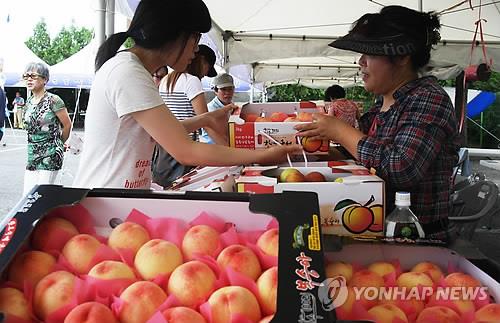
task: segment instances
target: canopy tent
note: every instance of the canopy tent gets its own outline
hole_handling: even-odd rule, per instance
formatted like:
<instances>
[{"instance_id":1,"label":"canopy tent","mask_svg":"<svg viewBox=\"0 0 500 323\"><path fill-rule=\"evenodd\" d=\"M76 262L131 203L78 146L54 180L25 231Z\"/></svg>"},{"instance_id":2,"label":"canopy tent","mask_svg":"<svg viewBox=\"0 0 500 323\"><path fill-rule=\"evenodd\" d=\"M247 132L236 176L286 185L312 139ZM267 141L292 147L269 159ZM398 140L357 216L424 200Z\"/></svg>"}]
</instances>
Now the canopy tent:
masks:
<instances>
[{"instance_id":1,"label":"canopy tent","mask_svg":"<svg viewBox=\"0 0 500 323\"><path fill-rule=\"evenodd\" d=\"M428 11L433 10L441 13L441 41L432 54L431 66L436 68L426 72L444 79L454 77L466 66L482 62L482 50L476 46L471 59L471 45L478 18L479 4L482 3L481 16L488 55L493 61L493 70L500 70L500 4L494 0L471 0L474 10L469 9L469 1L465 1L457 7L446 11L442 11L456 5L458 0L425 1L421 0L378 1L364 0L314 0L307 2L296 0L256 0L252 1L240 0L204 0L210 11L213 21L213 27L209 34L216 44L222 55L220 65L229 70L231 74L251 83L263 83L267 86L284 83L318 84L322 81L321 87L328 86L328 77L332 83L351 84L357 82L358 62L359 55L351 52L339 50L327 46L329 42L347 33L352 23L364 13L379 11L383 5L399 4L419 10ZM120 7L129 7L128 14L134 11L140 0L116 0Z\"/></svg>"},{"instance_id":2,"label":"canopy tent","mask_svg":"<svg viewBox=\"0 0 500 323\"><path fill-rule=\"evenodd\" d=\"M467 97L467 117L472 118L479 115L482 112L491 106L495 102L496 98L496 94L492 92L475 90L468 90ZM455 88L446 87L444 88L452 100L452 102L455 102Z\"/></svg>"}]
</instances>

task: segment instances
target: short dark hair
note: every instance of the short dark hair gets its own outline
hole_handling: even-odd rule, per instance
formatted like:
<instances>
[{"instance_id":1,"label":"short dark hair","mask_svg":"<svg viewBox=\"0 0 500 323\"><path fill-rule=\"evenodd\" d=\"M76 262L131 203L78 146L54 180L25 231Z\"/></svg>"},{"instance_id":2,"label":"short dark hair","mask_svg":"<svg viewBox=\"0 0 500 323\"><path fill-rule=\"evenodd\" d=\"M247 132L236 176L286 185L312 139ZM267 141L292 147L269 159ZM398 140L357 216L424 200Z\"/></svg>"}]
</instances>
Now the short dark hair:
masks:
<instances>
[{"instance_id":1,"label":"short dark hair","mask_svg":"<svg viewBox=\"0 0 500 323\"><path fill-rule=\"evenodd\" d=\"M133 39L135 46L150 49L161 49L166 45L180 39L184 39L185 43L191 34L208 32L211 28L211 18L208 9L202 0L141 0L138 5L127 32L122 32L111 35L100 47L96 56L95 65L96 71L109 59L115 55L120 47L125 41L129 37Z\"/></svg>"},{"instance_id":2,"label":"short dark hair","mask_svg":"<svg viewBox=\"0 0 500 323\"><path fill-rule=\"evenodd\" d=\"M333 85L329 87L325 90L324 99L324 101L330 101L335 99L344 98L345 98L346 94L344 88L339 85Z\"/></svg>"}]
</instances>

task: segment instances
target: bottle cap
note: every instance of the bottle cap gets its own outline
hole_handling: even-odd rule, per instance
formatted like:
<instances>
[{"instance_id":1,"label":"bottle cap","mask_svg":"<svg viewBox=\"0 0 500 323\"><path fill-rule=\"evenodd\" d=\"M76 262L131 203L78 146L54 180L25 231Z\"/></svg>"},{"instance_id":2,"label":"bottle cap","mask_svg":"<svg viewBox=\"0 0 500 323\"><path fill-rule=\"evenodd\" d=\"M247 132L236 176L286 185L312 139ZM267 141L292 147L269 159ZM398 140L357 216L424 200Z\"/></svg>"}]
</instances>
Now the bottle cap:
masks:
<instances>
[{"instance_id":1,"label":"bottle cap","mask_svg":"<svg viewBox=\"0 0 500 323\"><path fill-rule=\"evenodd\" d=\"M396 192L395 201L395 205L398 206L410 206L411 204L411 196L409 192Z\"/></svg>"}]
</instances>

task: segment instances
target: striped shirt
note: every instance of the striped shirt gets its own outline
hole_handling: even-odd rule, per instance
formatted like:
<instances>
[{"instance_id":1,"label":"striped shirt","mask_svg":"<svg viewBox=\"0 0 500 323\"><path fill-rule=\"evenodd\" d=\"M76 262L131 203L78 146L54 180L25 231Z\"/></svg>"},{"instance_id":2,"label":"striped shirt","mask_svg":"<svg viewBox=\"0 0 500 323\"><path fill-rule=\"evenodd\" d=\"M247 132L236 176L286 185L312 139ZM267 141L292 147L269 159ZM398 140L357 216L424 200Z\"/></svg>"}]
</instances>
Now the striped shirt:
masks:
<instances>
[{"instance_id":1,"label":"striped shirt","mask_svg":"<svg viewBox=\"0 0 500 323\"><path fill-rule=\"evenodd\" d=\"M455 111L448 95L439 85L434 77L424 77L408 83L394 93L395 102L388 111L380 112L382 102L380 101L361 117L359 124L362 131L367 134L372 127L372 133L360 141L357 148L360 162L367 168L373 167L379 176L386 181L386 215L392 210L396 191L407 191L411 193L411 208L423 224L446 222L450 209L451 180L452 170L458 160L459 141ZM443 238L444 232L436 232L435 238Z\"/></svg>"}]
</instances>

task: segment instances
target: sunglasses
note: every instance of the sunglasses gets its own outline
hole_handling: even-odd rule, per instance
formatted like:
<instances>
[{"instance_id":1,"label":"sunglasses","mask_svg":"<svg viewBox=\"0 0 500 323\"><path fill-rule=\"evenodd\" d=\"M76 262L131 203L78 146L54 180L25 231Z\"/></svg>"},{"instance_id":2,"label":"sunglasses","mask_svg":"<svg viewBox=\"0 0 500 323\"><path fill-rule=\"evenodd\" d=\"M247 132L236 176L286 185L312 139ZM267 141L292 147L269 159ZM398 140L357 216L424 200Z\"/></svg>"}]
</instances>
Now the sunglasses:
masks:
<instances>
[{"instance_id":1,"label":"sunglasses","mask_svg":"<svg viewBox=\"0 0 500 323\"><path fill-rule=\"evenodd\" d=\"M161 79L168 74L168 68L167 66L163 66L154 72L152 76L156 78Z\"/></svg>"},{"instance_id":2,"label":"sunglasses","mask_svg":"<svg viewBox=\"0 0 500 323\"><path fill-rule=\"evenodd\" d=\"M26 73L22 75L22 77L24 80L28 80L30 78L34 80L38 79L40 77L44 78L43 77L43 76L37 73Z\"/></svg>"}]
</instances>

